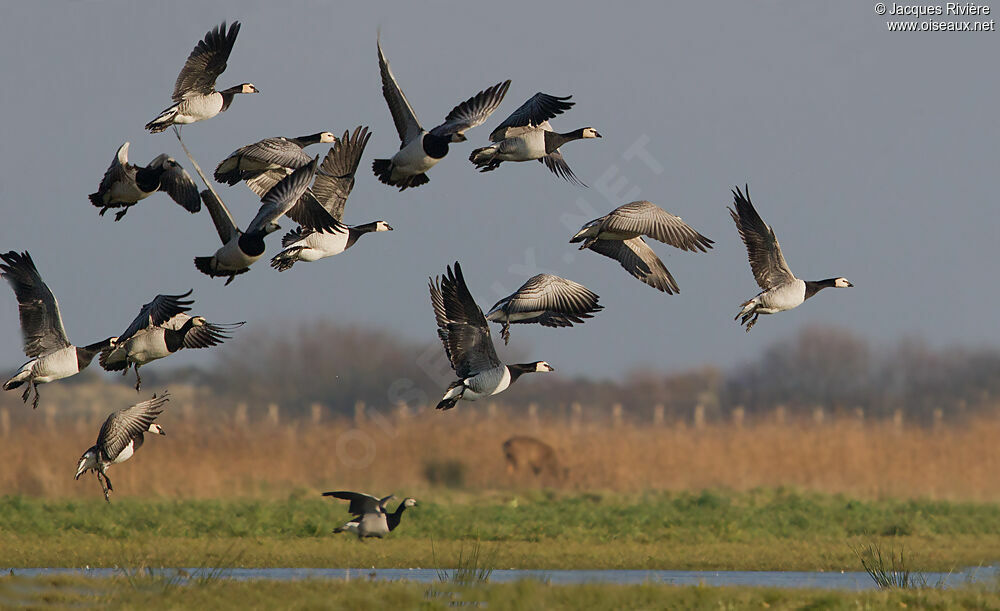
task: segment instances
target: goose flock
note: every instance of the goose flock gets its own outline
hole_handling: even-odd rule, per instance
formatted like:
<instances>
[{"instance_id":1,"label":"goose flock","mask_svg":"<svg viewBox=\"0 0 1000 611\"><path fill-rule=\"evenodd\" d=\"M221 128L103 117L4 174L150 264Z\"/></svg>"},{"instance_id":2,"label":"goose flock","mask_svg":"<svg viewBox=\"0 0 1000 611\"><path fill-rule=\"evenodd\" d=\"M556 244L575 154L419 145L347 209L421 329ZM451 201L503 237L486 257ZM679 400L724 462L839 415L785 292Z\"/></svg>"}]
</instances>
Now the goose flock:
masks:
<instances>
[{"instance_id":1,"label":"goose flock","mask_svg":"<svg viewBox=\"0 0 1000 611\"><path fill-rule=\"evenodd\" d=\"M281 249L270 257L271 268L284 273L300 262L314 262L343 253L365 235L394 230L384 219L351 226L344 222L345 208L372 132L366 125L342 132L321 131L298 137L268 137L238 148L215 166L214 182L232 187L244 183L260 204L243 230L183 143L180 126L212 119L229 108L238 94L260 93L250 81L216 91L241 29L240 23L221 23L196 44L176 78L171 104L144 127L153 134L171 127L206 188L200 191L193 177L172 157L162 152L145 167L128 162L129 142L122 144L90 199L101 215L114 208L117 222L137 203L162 191L193 215L205 207L221 241L212 254L193 258L197 271L232 284L267 253L267 236L279 230L278 221L286 216L298 225L281 238ZM79 347L68 340L56 299L27 251L0 253L0 273L11 285L18 303L24 354L30 359L3 385L4 391L24 387L22 401L39 405L38 386L80 373L96 356L102 369L136 373L136 391L141 391L140 367L187 349L216 347L245 323L214 323L191 313L192 291L155 295L121 333ZM555 371L547 361L507 364L498 357L488 323L499 324L502 340L509 342L511 324L533 324L559 328L582 324L604 309L597 294L580 283L550 274L538 274L484 313L473 296L458 260L429 281L430 300L438 335L456 378L445 390L437 408L444 410L503 392L525 374ZM428 172L446 157L451 146L468 141L466 132L488 121L504 100L512 81L502 80L456 105L435 128L424 129L399 84L376 34L377 57L383 95L401 144L391 157L374 159L370 167L378 181L402 191L429 183ZM617 261L632 277L669 296L679 292L679 285L644 237L690 252L707 253L715 242L651 201L633 201L585 224L568 242ZM538 161L557 177L585 188L565 159L562 148L573 141L602 138L593 126L558 133L549 123L576 105L571 97L538 92L521 105L490 133L491 144L472 150L468 161L481 172L495 171L504 162ZM807 282L796 277L786 263L773 229L765 223L751 202L748 189L733 189L734 209L729 209L761 293L742 303L736 317L749 333L759 316L793 309L823 289L853 287L845 277ZM106 469L133 456L147 433L165 434L156 422L170 397L166 392L112 413L102 425L96 444L80 458L76 478L93 469L109 502L112 488ZM408 497L390 514L385 507L389 499L340 490L323 495L349 501L352 519L334 532L352 532L361 537L383 537L398 526L404 510L417 504ZM305 150L321 145L331 145L325 154Z\"/></svg>"}]
</instances>

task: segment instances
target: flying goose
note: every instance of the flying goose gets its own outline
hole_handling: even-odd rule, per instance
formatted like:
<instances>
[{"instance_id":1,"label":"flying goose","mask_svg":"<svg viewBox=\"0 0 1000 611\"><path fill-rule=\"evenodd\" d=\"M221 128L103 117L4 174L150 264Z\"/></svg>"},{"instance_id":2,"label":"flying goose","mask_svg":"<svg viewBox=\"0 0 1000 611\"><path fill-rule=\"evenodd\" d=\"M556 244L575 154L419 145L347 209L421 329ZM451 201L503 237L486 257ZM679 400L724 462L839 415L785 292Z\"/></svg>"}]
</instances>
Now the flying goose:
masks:
<instances>
[{"instance_id":1,"label":"flying goose","mask_svg":"<svg viewBox=\"0 0 1000 611\"><path fill-rule=\"evenodd\" d=\"M372 166L375 175L385 184L398 187L400 191L425 184L430 180L425 173L448 154L449 144L466 141L464 132L483 123L501 103L510 84L510 79L480 92L454 108L446 117L445 122L429 131L424 130L405 96L399 87L381 48L380 40L377 40L378 52L383 94L388 105L401 142L400 150L390 159L375 159Z\"/></svg>"},{"instance_id":2,"label":"flying goose","mask_svg":"<svg viewBox=\"0 0 1000 611\"><path fill-rule=\"evenodd\" d=\"M233 186L242 180L247 181L248 185L258 196L262 196L279 181L292 171L308 163L312 159L303 149L310 145L336 142L336 137L332 132L326 131L296 138L276 137L266 138L255 143L244 146L231 153L226 159L219 163L214 173L215 181Z\"/></svg>"},{"instance_id":3,"label":"flying goose","mask_svg":"<svg viewBox=\"0 0 1000 611\"><path fill-rule=\"evenodd\" d=\"M228 109L236 94L258 93L257 87L248 82L220 91L215 90L216 80L227 67L227 62L242 24L236 21L227 30L225 22L209 31L195 47L187 59L176 80L172 98L175 103L163 111L144 127L152 133L158 133L175 124L187 124L211 118Z\"/></svg>"},{"instance_id":4,"label":"flying goose","mask_svg":"<svg viewBox=\"0 0 1000 611\"><path fill-rule=\"evenodd\" d=\"M100 208L99 213L102 217L109 208L124 208L115 214L115 221L120 220L127 212L130 207L158 191L166 192L176 202L192 213L200 212L201 206L197 187L190 175L172 158L164 153L156 157L145 168L128 163L128 151L130 143L126 141L118 150L115 158L103 177L97 192L90 194L89 198L93 205Z\"/></svg>"},{"instance_id":5,"label":"flying goose","mask_svg":"<svg viewBox=\"0 0 1000 611\"><path fill-rule=\"evenodd\" d=\"M144 444L144 432L165 435L163 429L154 421L161 413L169 397L165 391L159 398L154 394L152 399L111 413L101 427L96 443L87 450L80 458L75 478L77 480L90 469L94 471L101 485L106 501L110 503L109 493L114 490L106 472L110 465L123 462L131 457Z\"/></svg>"},{"instance_id":6,"label":"flying goose","mask_svg":"<svg viewBox=\"0 0 1000 611\"><path fill-rule=\"evenodd\" d=\"M33 408L37 408L39 400L38 385L75 375L87 367L95 355L112 342L114 337L81 347L75 346L69 342L62 321L57 300L42 279L28 252L19 253L11 251L0 255L0 275L8 281L13 289L19 305L19 315L25 355L31 359L23 365L15 375L4 383L3 390L11 390L27 384L21 399L26 403L31 392L34 391Z\"/></svg>"},{"instance_id":7,"label":"flying goose","mask_svg":"<svg viewBox=\"0 0 1000 611\"><path fill-rule=\"evenodd\" d=\"M217 345L230 337L226 334L246 323L216 324L210 323L200 316L192 317L184 312L189 311L193 300L183 299L191 295L191 290L181 295L158 295L150 302L142 306L140 312L127 329L109 346L102 351L99 357L99 364L107 371L122 371L124 376L132 366L135 371L137 392L141 387L139 368L149 362L169 356L183 348L205 348Z\"/></svg>"},{"instance_id":8,"label":"flying goose","mask_svg":"<svg viewBox=\"0 0 1000 611\"><path fill-rule=\"evenodd\" d=\"M760 314L771 314L795 308L824 288L846 288L855 286L843 276L817 281L804 281L795 277L785 260L773 229L763 221L751 203L747 185L745 194L737 188L733 191L736 210L729 209L740 236L746 247L752 272L762 291L753 298L741 304L741 310L733 320L742 318L740 324L745 324L747 333L754 326Z\"/></svg>"},{"instance_id":9,"label":"flying goose","mask_svg":"<svg viewBox=\"0 0 1000 611\"><path fill-rule=\"evenodd\" d=\"M437 409L449 409L455 406L460 399L471 401L500 393L512 384L524 373L549 372L554 370L546 361L538 361L531 363L506 365L500 361L495 351L487 321L468 289L459 265L456 261L454 268L448 267L446 276L429 282L431 300L438 327L438 334L443 343L447 357L459 378L450 384Z\"/></svg>"},{"instance_id":10,"label":"flying goose","mask_svg":"<svg viewBox=\"0 0 1000 611\"><path fill-rule=\"evenodd\" d=\"M497 302L486 315L487 320L503 324L501 333L506 345L509 341L509 324L528 323L537 323L549 327L568 327L575 323L583 323L584 319L591 318L593 314L604 309L598 302L599 296L580 284L558 276L543 273L532 277L513 293Z\"/></svg>"},{"instance_id":11,"label":"flying goose","mask_svg":"<svg viewBox=\"0 0 1000 611\"><path fill-rule=\"evenodd\" d=\"M357 127L351 135L345 131L343 137L336 142L326 156L317 173L313 186L303 197L314 197L339 226L334 230L313 230L300 227L291 231L282 238L283 250L271 259L271 266L280 271L288 270L298 261L314 261L341 253L355 244L360 237L371 232L391 231L392 227L382 220L355 226L340 225L346 201L354 185L356 172L366 145L371 135L367 127Z\"/></svg>"},{"instance_id":12,"label":"flying goose","mask_svg":"<svg viewBox=\"0 0 1000 611\"><path fill-rule=\"evenodd\" d=\"M573 140L602 137L593 127L586 127L565 133L554 132L548 121L570 108L576 103L568 101L572 96L559 97L538 92L515 111L491 133L490 140L496 144L476 149L470 154L470 161L482 172L494 170L504 161L528 161L537 159L556 175L576 184L583 185L568 166L560 150L561 146Z\"/></svg>"},{"instance_id":13,"label":"flying goose","mask_svg":"<svg viewBox=\"0 0 1000 611\"><path fill-rule=\"evenodd\" d=\"M416 500L412 498L405 498L393 513L386 513L386 503L394 498L394 494L380 500L367 494L345 491L324 492L322 495L350 501L349 512L356 517L332 531L336 533L347 532L356 534L360 540L369 537L383 537L399 525L403 512L408 508L417 506Z\"/></svg>"},{"instance_id":14,"label":"flying goose","mask_svg":"<svg viewBox=\"0 0 1000 611\"><path fill-rule=\"evenodd\" d=\"M299 206L299 200L305 192L316 171L317 160L314 159L282 180L263 197L261 206L245 232L238 229L227 207L209 190L202 191L201 196L211 216L223 245L211 256L196 257L194 261L195 267L204 274L214 277L227 277L226 286L238 275L247 272L252 264L261 258L265 250L264 238L281 227L275 222L284 214L289 214L293 207ZM308 205L303 201L302 207Z\"/></svg>"},{"instance_id":15,"label":"flying goose","mask_svg":"<svg viewBox=\"0 0 1000 611\"><path fill-rule=\"evenodd\" d=\"M617 208L608 214L585 224L571 239L570 243L582 242L580 249L590 249L605 256L618 260L622 267L636 278L650 286L668 294L678 293L679 289L673 277L642 237L647 236L685 251L706 252L714 242L693 229L680 218L647 201L633 201Z\"/></svg>"}]
</instances>

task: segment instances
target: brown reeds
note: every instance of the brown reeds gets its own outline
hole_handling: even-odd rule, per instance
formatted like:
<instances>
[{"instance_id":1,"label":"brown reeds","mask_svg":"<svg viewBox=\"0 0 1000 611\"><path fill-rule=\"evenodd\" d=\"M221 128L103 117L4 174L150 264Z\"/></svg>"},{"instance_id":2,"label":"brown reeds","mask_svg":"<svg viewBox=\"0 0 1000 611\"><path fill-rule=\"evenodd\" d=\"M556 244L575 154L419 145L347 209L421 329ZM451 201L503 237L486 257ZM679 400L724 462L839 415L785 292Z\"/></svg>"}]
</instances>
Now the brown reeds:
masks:
<instances>
[{"instance_id":1,"label":"brown reeds","mask_svg":"<svg viewBox=\"0 0 1000 611\"><path fill-rule=\"evenodd\" d=\"M134 459L109 471L118 496L182 498L239 497L279 497L334 488L409 491L429 488L427 464L458 463L463 487L478 490L547 487L558 489L615 491L729 489L785 486L868 498L897 497L990 501L1000 500L1000 412L959 423L909 426L899 417L880 420L850 415L794 419L782 410L761 419L738 413L721 421L671 422L662 417L635 423L622 408L564 410L560 417L550 417L539 405L536 419L508 416L503 407L464 404L448 412L416 407L375 409L359 406L353 417L329 419L319 406L298 418L287 418L276 405L221 407L199 403L197 392L174 389L172 403L160 420L168 436L150 439ZM99 497L100 491L92 475L79 482L73 480L77 459L93 441L107 410L94 405L47 418L42 410L16 413L0 440L0 494L22 494L43 497ZM537 478L530 473L507 474L500 444L514 434L534 436L553 446L569 472L565 479ZM26 409L19 406L1 408L13 412Z\"/></svg>"}]
</instances>

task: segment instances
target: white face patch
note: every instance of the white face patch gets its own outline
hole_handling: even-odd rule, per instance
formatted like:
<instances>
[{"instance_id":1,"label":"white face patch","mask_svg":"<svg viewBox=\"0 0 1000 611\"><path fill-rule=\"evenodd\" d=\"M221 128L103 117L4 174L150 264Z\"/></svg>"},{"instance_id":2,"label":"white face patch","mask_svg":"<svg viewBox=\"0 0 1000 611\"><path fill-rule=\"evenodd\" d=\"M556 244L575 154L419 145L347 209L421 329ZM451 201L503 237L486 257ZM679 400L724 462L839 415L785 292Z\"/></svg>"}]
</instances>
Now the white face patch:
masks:
<instances>
[{"instance_id":1,"label":"white face patch","mask_svg":"<svg viewBox=\"0 0 1000 611\"><path fill-rule=\"evenodd\" d=\"M842 277L835 280L835 287L840 288L848 288L854 286L845 278Z\"/></svg>"}]
</instances>

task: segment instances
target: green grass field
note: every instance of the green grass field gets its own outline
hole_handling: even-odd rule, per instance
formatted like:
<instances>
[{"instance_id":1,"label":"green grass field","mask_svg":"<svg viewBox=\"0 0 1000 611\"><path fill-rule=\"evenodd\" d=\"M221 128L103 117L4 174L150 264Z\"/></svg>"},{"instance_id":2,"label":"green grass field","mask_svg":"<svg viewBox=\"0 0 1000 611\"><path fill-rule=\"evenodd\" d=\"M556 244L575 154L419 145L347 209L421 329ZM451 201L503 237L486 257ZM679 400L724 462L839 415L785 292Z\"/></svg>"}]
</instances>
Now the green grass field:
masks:
<instances>
[{"instance_id":1,"label":"green grass field","mask_svg":"<svg viewBox=\"0 0 1000 611\"><path fill-rule=\"evenodd\" d=\"M367 609L377 608L418 609L487 608L493 610L516 609L720 609L743 608L770 609L994 609L1000 607L1000 594L988 589L969 587L946 591L933 589L852 593L793 589L686 587L650 584L631 586L600 585L550 586L534 581L466 586L396 582L345 581L247 582L215 580L184 586L172 581L148 577L136 578L90 579L75 577L32 578L0 577L0 606L123 609L299 609L308 608Z\"/></svg>"},{"instance_id":2,"label":"green grass field","mask_svg":"<svg viewBox=\"0 0 1000 611\"><path fill-rule=\"evenodd\" d=\"M0 497L0 566L25 567L129 566L446 567L473 541L480 540L497 568L600 569L855 570L861 568L849 545L878 538L888 547L905 549L910 569L944 571L995 563L1000 556L1000 506L992 504L886 500L864 501L838 496L778 489L747 492L659 493L647 495L451 493L416 495L421 504L405 514L402 525L385 540L360 542L351 536L330 534L347 517L345 504L310 495L279 501L247 500L182 501L117 499L110 506L102 501L58 501Z\"/></svg>"}]
</instances>

